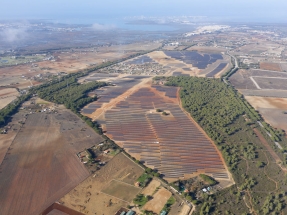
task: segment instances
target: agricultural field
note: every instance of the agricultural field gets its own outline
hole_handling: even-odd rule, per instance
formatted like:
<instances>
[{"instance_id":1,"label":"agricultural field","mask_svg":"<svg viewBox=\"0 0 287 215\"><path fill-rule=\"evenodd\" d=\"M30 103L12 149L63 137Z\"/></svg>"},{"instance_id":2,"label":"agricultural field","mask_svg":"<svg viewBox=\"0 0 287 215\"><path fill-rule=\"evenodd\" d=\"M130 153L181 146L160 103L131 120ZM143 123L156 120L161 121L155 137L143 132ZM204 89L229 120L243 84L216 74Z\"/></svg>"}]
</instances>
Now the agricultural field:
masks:
<instances>
[{"instance_id":1,"label":"agricultural field","mask_svg":"<svg viewBox=\"0 0 287 215\"><path fill-rule=\"evenodd\" d=\"M135 195L136 196L141 190L141 189L132 185L120 181L114 180L113 180L101 191L104 193L108 195L113 196L117 198L127 202L131 202Z\"/></svg>"},{"instance_id":2,"label":"agricultural field","mask_svg":"<svg viewBox=\"0 0 287 215\"><path fill-rule=\"evenodd\" d=\"M19 94L20 93L16 90L18 89L12 88L1 88L0 86L0 109L4 108L7 105L11 102L16 99Z\"/></svg>"},{"instance_id":3,"label":"agricultural field","mask_svg":"<svg viewBox=\"0 0 287 215\"><path fill-rule=\"evenodd\" d=\"M143 210L152 211L157 214L160 214L161 211L168 200L172 195L172 193L164 188L162 187L153 195L153 199L149 201L144 205Z\"/></svg>"},{"instance_id":4,"label":"agricultural field","mask_svg":"<svg viewBox=\"0 0 287 215\"><path fill-rule=\"evenodd\" d=\"M233 86L245 95L250 96L256 96L283 97L287 97L287 89L286 87L287 73L283 72L270 71L264 70L243 70L239 70L229 78L230 81Z\"/></svg>"},{"instance_id":5,"label":"agricultural field","mask_svg":"<svg viewBox=\"0 0 287 215\"><path fill-rule=\"evenodd\" d=\"M108 46L82 49L70 49L60 52L58 51L53 53L51 56L39 55L38 58L41 59L39 62L31 62L24 64L0 68L0 86L11 86L16 87L21 89L40 84L39 82L34 80L35 76L38 80L41 75L44 76L50 74L56 74L60 72L69 73L73 73L86 68L101 64L108 61L112 61L124 58L129 56L133 54L158 48L161 44L160 42L143 42L139 43L135 43L126 45L120 45Z\"/></svg>"},{"instance_id":6,"label":"agricultural field","mask_svg":"<svg viewBox=\"0 0 287 215\"><path fill-rule=\"evenodd\" d=\"M287 112L287 99L285 98L279 98L265 97L249 96L245 96L246 100L257 110L258 110L265 120L267 122L273 126L273 127L282 129L286 131L287 131L287 114L284 114L284 112Z\"/></svg>"},{"instance_id":7,"label":"agricultural field","mask_svg":"<svg viewBox=\"0 0 287 215\"><path fill-rule=\"evenodd\" d=\"M278 63L262 62L260 62L260 69L265 70L277 71L282 72L282 68L280 64Z\"/></svg>"},{"instance_id":8,"label":"agricultural field","mask_svg":"<svg viewBox=\"0 0 287 215\"><path fill-rule=\"evenodd\" d=\"M114 214L122 207L126 208L141 190L142 189L135 186L134 185L139 176L143 174L144 170L123 154L121 152L112 159L103 167L93 175L88 178L77 186L71 191L60 199L60 203L70 208L85 214L102 214L104 210L106 214Z\"/></svg>"},{"instance_id":9,"label":"agricultural field","mask_svg":"<svg viewBox=\"0 0 287 215\"><path fill-rule=\"evenodd\" d=\"M221 157L213 144L201 129L179 106L178 93L178 88L165 87L157 85L151 86L147 81L146 85L142 83L120 95L116 94L120 90L116 87L111 87L101 89L102 93L98 91L99 100L94 102L83 109L82 112L89 110L89 114L85 114L94 119L100 124L106 135L112 139L134 157L150 167L156 169L168 180L177 180L178 178L191 177L199 173L204 172L213 175L213 177L222 179L229 180L229 176Z\"/></svg>"},{"instance_id":10,"label":"agricultural field","mask_svg":"<svg viewBox=\"0 0 287 215\"><path fill-rule=\"evenodd\" d=\"M151 195L153 195L154 191L159 187L160 187L161 183L158 181L153 179L143 190L144 191L140 192L146 196Z\"/></svg>"},{"instance_id":11,"label":"agricultural field","mask_svg":"<svg viewBox=\"0 0 287 215\"><path fill-rule=\"evenodd\" d=\"M0 60L0 67L7 66L22 64L37 62L37 61L41 61L46 57L42 55L35 55L33 56L20 56L14 57L16 56L9 57L11 56L5 57L1 57Z\"/></svg>"},{"instance_id":12,"label":"agricultural field","mask_svg":"<svg viewBox=\"0 0 287 215\"><path fill-rule=\"evenodd\" d=\"M10 141L9 147L1 164L0 183L0 200L1 214L39 214L46 208L56 201L71 190L78 184L88 177L89 173L85 167L79 160L76 153L101 142L102 138L98 135L81 120L78 117L62 107L58 107L56 112L52 111L48 113L30 113L31 111L22 110L13 117L8 134L1 134L1 141L3 136L6 141ZM21 126L19 126L19 121L22 121ZM7 147L9 142L6 142Z\"/></svg>"}]
</instances>

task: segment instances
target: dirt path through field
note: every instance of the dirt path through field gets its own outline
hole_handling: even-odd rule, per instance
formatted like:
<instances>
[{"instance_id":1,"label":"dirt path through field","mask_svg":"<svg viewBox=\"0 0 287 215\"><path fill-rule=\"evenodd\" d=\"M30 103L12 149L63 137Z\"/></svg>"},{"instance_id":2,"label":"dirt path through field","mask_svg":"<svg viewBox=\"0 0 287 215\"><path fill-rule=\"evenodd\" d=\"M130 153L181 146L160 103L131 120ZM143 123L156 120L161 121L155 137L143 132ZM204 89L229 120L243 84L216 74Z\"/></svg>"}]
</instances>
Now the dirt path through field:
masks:
<instances>
[{"instance_id":1,"label":"dirt path through field","mask_svg":"<svg viewBox=\"0 0 287 215\"><path fill-rule=\"evenodd\" d=\"M278 188L278 182L273 179L269 177L266 171L266 169L264 166L264 172L267 177L269 180L274 182L276 186L276 189L273 191L271 192L275 192ZM262 151L264 154L267 160L267 162L266 166L268 166L270 162L266 154L266 151L265 153L262 149Z\"/></svg>"},{"instance_id":2,"label":"dirt path through field","mask_svg":"<svg viewBox=\"0 0 287 215\"><path fill-rule=\"evenodd\" d=\"M276 162L277 165L285 172L287 172L287 169L286 168L281 166L280 163L282 163L282 160L280 158L274 151L266 140L260 132L255 128L254 127L254 131L259 138L262 144L264 145L271 155Z\"/></svg>"},{"instance_id":3,"label":"dirt path through field","mask_svg":"<svg viewBox=\"0 0 287 215\"><path fill-rule=\"evenodd\" d=\"M112 108L117 104L136 91L141 88L145 86L149 87L152 80L152 77L151 77L143 79L139 84L138 84L134 86L128 90L127 91L116 98L111 100L109 103L104 103L101 108L99 108L94 112L90 115L87 114L88 116L94 120L98 119L103 113Z\"/></svg>"}]
</instances>

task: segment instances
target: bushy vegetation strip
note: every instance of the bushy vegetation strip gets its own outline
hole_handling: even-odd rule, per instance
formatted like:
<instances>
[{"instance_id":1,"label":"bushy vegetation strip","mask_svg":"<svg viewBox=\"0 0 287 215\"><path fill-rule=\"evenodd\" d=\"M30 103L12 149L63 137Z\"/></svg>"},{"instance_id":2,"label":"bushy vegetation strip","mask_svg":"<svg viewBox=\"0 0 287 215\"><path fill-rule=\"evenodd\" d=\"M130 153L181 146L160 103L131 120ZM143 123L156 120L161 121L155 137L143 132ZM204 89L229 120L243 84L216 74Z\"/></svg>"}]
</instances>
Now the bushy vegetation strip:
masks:
<instances>
[{"instance_id":1,"label":"bushy vegetation strip","mask_svg":"<svg viewBox=\"0 0 287 215\"><path fill-rule=\"evenodd\" d=\"M198 205L195 214L280 214L280 210L287 214L286 204L287 200L284 190L287 190L287 178L285 173L276 162L268 162L272 157L260 140L255 131L259 130L275 151L276 147L273 141L278 140L282 145L286 146L286 139L282 130L272 128L271 126L264 122L259 113L253 109L251 105L232 86L225 84L222 80L193 77L161 77L162 80L166 82L166 85L180 87L180 97L183 107L199 124L214 141L222 153L228 167L232 174L236 184L213 194L209 193L202 193L197 201ZM251 206L252 210L247 207L245 201ZM270 135L266 133L265 126L269 131ZM198 192L193 195L198 197ZM258 121L263 123L262 127ZM286 165L286 158L283 164ZM279 154L283 155L282 150Z\"/></svg>"}]
</instances>

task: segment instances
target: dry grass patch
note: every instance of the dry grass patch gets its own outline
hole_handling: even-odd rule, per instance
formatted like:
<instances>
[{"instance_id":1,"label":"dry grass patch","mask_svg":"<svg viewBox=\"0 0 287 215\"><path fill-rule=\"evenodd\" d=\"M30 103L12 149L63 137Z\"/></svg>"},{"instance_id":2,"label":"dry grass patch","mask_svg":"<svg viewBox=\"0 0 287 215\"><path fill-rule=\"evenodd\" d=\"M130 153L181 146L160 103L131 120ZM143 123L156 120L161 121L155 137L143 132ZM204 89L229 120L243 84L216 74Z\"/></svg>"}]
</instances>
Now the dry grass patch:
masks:
<instances>
[{"instance_id":1,"label":"dry grass patch","mask_svg":"<svg viewBox=\"0 0 287 215\"><path fill-rule=\"evenodd\" d=\"M144 205L143 210L153 211L155 213L159 214L168 200L172 195L172 193L164 188L162 188L156 192L153 197L153 199L148 202Z\"/></svg>"},{"instance_id":2,"label":"dry grass patch","mask_svg":"<svg viewBox=\"0 0 287 215\"><path fill-rule=\"evenodd\" d=\"M161 184L160 182L154 179L148 184L148 186L143 189L142 194L146 195L144 196L151 195L152 195L156 189L156 188L160 186Z\"/></svg>"},{"instance_id":3,"label":"dry grass patch","mask_svg":"<svg viewBox=\"0 0 287 215\"><path fill-rule=\"evenodd\" d=\"M139 188L126 183L115 180L112 180L107 186L107 187L102 190L102 192L128 202L132 201L133 198L139 193L141 189Z\"/></svg>"}]
</instances>

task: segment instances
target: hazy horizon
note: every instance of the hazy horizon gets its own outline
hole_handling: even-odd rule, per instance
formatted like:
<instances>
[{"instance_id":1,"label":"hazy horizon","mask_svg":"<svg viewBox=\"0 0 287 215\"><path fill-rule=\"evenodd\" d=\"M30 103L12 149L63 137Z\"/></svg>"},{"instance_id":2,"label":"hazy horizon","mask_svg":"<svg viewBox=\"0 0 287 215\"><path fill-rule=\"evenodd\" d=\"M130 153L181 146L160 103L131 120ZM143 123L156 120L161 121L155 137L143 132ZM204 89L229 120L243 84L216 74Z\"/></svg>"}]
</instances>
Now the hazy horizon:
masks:
<instances>
[{"instance_id":1,"label":"hazy horizon","mask_svg":"<svg viewBox=\"0 0 287 215\"><path fill-rule=\"evenodd\" d=\"M149 0L142 2L135 2L131 0L115 1L109 0L98 2L94 2L86 0L80 1L74 1L62 0L61 2L54 0L47 1L31 0L22 1L10 0L6 0L1 3L0 14L0 20L18 19L22 20L35 19L47 19L69 22L71 23L76 22L79 24L85 20L91 20L91 22L99 20L103 23L111 23L112 25L113 20L122 19L125 17L140 16L154 16L158 17L175 16L205 16L207 21L230 22L255 22L278 23L283 23L287 22L287 14L284 9L287 8L287 2L280 0L275 1L269 0L255 0L249 1L245 0L237 1L239 0L230 1L218 0L214 1L208 0L197 0L193 1L183 0L174 1L168 0Z\"/></svg>"}]
</instances>

